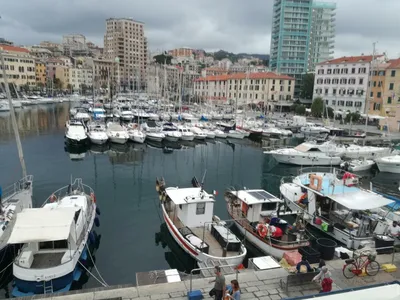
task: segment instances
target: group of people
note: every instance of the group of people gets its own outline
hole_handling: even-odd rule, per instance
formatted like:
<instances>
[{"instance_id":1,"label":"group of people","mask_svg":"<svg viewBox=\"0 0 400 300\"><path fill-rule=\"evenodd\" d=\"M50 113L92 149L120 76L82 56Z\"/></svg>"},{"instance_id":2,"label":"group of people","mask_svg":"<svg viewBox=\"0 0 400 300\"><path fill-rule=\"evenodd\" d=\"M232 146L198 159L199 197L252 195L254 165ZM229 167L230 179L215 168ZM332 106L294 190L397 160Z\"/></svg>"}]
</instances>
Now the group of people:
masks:
<instances>
[{"instance_id":1,"label":"group of people","mask_svg":"<svg viewBox=\"0 0 400 300\"><path fill-rule=\"evenodd\" d=\"M332 290L332 286L333 280L332 282L331 274L326 266L325 261L321 258L319 263L318 268L312 268L306 257L303 256L301 260L296 266L296 268L297 272L301 273L312 272L320 272L311 280L314 282L318 282L321 284L321 288L320 293L329 292Z\"/></svg>"},{"instance_id":2,"label":"group of people","mask_svg":"<svg viewBox=\"0 0 400 300\"><path fill-rule=\"evenodd\" d=\"M227 288L226 284L225 277L221 272L221 268L219 266L215 266L215 275L216 275L215 279L210 281L210 283L214 283L214 287L209 293L212 298L213 296L215 300L240 300L240 296L241 294L239 284L237 280L232 280L231 282L231 286Z\"/></svg>"}]
</instances>

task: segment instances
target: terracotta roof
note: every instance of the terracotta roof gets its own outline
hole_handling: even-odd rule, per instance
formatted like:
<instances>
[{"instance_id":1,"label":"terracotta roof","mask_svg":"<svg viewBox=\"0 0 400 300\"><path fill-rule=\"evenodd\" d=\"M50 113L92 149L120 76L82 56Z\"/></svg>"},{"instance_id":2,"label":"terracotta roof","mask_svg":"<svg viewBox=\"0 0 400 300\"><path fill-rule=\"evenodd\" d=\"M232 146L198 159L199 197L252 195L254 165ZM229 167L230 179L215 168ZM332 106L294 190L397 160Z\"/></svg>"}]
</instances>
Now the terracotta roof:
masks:
<instances>
[{"instance_id":1,"label":"terracotta roof","mask_svg":"<svg viewBox=\"0 0 400 300\"><path fill-rule=\"evenodd\" d=\"M362 56L354 56L346 57L346 56L330 60L319 63L319 65L326 64L336 64L349 63L366 62L370 62L373 60L373 56L371 55L370 55ZM384 55L377 55L375 57L381 57Z\"/></svg>"},{"instance_id":2,"label":"terracotta roof","mask_svg":"<svg viewBox=\"0 0 400 300\"><path fill-rule=\"evenodd\" d=\"M248 79L275 79L290 80L294 80L294 78L290 77L290 76L278 74L273 72L260 72L258 73L251 73L247 75L246 73L237 73L226 75L219 75L202 77L195 80L196 81L220 81L235 80L246 79L248 75Z\"/></svg>"},{"instance_id":3,"label":"terracotta roof","mask_svg":"<svg viewBox=\"0 0 400 300\"><path fill-rule=\"evenodd\" d=\"M389 67L388 65L387 69L400 69L400 58L397 59L389 60Z\"/></svg>"},{"instance_id":4,"label":"terracotta roof","mask_svg":"<svg viewBox=\"0 0 400 300\"><path fill-rule=\"evenodd\" d=\"M13 46L8 45L4 44L0 44L0 49L4 50L2 51L16 52L20 52L29 53L29 50L24 48Z\"/></svg>"}]
</instances>

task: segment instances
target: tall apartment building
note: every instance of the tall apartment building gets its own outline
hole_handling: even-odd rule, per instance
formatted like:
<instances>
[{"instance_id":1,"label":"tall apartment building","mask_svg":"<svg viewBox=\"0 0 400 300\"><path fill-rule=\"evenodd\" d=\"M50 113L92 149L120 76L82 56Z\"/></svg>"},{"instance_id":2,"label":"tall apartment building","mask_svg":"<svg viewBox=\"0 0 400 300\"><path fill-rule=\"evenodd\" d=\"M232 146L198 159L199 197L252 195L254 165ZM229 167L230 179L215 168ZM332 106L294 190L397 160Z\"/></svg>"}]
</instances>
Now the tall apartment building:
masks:
<instances>
[{"instance_id":1,"label":"tall apartment building","mask_svg":"<svg viewBox=\"0 0 400 300\"><path fill-rule=\"evenodd\" d=\"M141 81L143 84L146 80L147 57L148 53L147 40L144 34L144 23L136 21L132 19L124 18L111 18L106 20L106 32L104 38L104 50L103 54L105 59L112 60L119 66L119 76L120 80L119 85L127 87L131 86L133 82L138 80L136 74L140 74ZM118 56L119 62L116 59Z\"/></svg>"},{"instance_id":2,"label":"tall apartment building","mask_svg":"<svg viewBox=\"0 0 400 300\"><path fill-rule=\"evenodd\" d=\"M336 4L315 2L312 0L274 0L273 10L270 57L270 66L271 70L294 77L296 79L295 90L295 97L299 96L301 80L304 74L313 71L316 63L327 60L333 57L335 19L334 17Z\"/></svg>"}]
</instances>

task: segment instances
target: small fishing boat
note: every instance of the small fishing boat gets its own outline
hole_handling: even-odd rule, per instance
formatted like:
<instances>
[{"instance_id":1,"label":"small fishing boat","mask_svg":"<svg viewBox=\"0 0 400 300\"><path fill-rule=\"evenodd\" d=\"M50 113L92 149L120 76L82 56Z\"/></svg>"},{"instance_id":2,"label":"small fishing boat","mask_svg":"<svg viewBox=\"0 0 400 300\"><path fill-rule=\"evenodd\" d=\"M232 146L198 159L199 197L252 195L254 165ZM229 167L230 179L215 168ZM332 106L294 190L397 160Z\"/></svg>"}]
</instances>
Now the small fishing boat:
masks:
<instances>
[{"instance_id":1,"label":"small fishing boat","mask_svg":"<svg viewBox=\"0 0 400 300\"><path fill-rule=\"evenodd\" d=\"M285 216L291 216L293 213L286 214L278 210L284 201L276 197L266 191L261 189L245 190L240 190L228 189L225 193L225 197L228 213L243 236L264 253L280 259L286 251L296 250L301 247L307 246L310 244L307 236L302 231L291 231L290 222L285 220Z\"/></svg>"},{"instance_id":2,"label":"small fishing boat","mask_svg":"<svg viewBox=\"0 0 400 300\"><path fill-rule=\"evenodd\" d=\"M188 188L170 187L166 187L164 179L156 178L156 189L159 194L162 210L164 220L171 235L181 248L197 261L199 266L232 265L237 266L241 264L246 255L247 251L245 247L232 231L228 227L226 223L222 221L217 217L213 216L215 199L213 195L207 193L203 188L203 184L199 184L196 178L191 179L193 187Z\"/></svg>"},{"instance_id":3,"label":"small fishing boat","mask_svg":"<svg viewBox=\"0 0 400 300\"><path fill-rule=\"evenodd\" d=\"M73 282L79 280L84 269L85 262L91 258L88 245L95 242L96 238L93 230L94 224L99 227L99 220L97 216L100 212L96 205L96 198L93 190L88 186L83 184L81 179L77 179L72 183L54 192L45 202L42 208L27 208L17 215L15 225L9 240L9 244L24 244L13 264L14 286L12 294L16 297L69 291Z\"/></svg>"},{"instance_id":4,"label":"small fishing boat","mask_svg":"<svg viewBox=\"0 0 400 300\"><path fill-rule=\"evenodd\" d=\"M373 160L353 160L351 161L346 161L340 164L340 167L345 170L348 171L353 172L357 172L370 170L375 163Z\"/></svg>"}]
</instances>

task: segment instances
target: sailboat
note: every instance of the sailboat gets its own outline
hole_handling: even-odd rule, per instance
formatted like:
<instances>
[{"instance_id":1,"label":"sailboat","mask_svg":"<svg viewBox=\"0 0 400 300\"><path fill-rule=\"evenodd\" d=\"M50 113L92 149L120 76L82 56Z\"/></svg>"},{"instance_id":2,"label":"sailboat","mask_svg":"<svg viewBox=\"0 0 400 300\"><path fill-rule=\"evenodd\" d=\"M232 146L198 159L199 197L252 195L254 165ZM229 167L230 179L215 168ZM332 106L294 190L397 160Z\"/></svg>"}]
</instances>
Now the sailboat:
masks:
<instances>
[{"instance_id":1,"label":"sailboat","mask_svg":"<svg viewBox=\"0 0 400 300\"><path fill-rule=\"evenodd\" d=\"M1 204L0 209L0 257L2 257L0 264L0 268L4 273L14 257L15 253L9 243L9 238L14 226L16 215L21 212L24 208L28 208L32 207L33 175L27 175L20 138L10 91L7 79L2 53L0 50L0 57L5 85L5 89L11 116L12 125L15 137L20 161L23 175L21 179L9 186L2 189L2 194L0 193Z\"/></svg>"}]
</instances>

